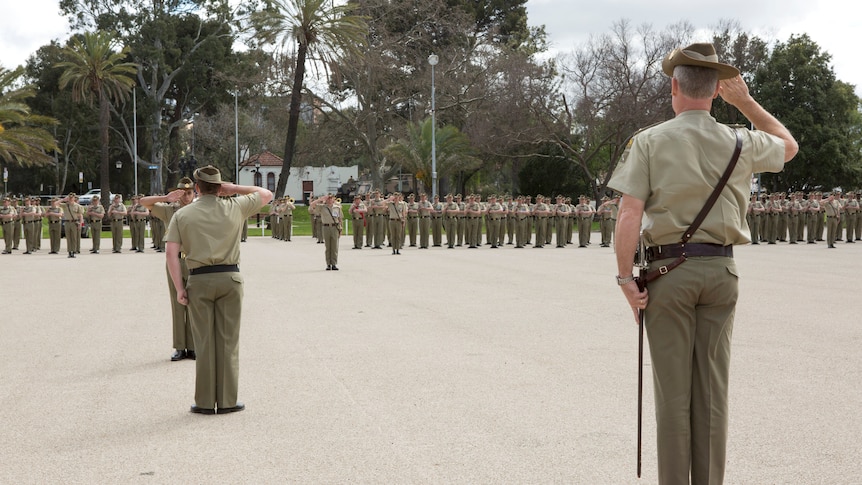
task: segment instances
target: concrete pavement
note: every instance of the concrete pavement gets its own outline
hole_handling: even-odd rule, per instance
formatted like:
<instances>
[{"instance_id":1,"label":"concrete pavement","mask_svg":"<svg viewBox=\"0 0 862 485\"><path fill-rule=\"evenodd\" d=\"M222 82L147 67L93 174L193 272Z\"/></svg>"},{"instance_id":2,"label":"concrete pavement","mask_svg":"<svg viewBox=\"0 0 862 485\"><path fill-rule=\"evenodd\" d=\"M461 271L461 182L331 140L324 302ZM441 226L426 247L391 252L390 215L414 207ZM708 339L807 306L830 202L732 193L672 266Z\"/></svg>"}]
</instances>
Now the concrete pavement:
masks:
<instances>
[{"instance_id":1,"label":"concrete pavement","mask_svg":"<svg viewBox=\"0 0 862 485\"><path fill-rule=\"evenodd\" d=\"M0 436L5 449L0 464L0 484L299 483L499 483L652 484L656 482L653 408L649 361L646 368L643 479L635 478L637 330L616 284L613 249L591 248L405 249L396 257L387 250L351 250L351 238L342 238L338 272L326 271L322 246L303 236L290 243L254 236L242 246L242 271L246 282L240 357L240 399L248 406L245 412L219 416L192 415L194 362L170 362L171 332L164 255L156 252L89 255L90 241L85 239L78 258L47 254L47 240L38 254L0 256L3 280L0 332L0 403L5 415ZM862 244L843 244L831 251L821 244L737 247L742 289L734 332L728 484L860 484L858 458L862 453L862 351L860 287Z\"/></svg>"}]
</instances>

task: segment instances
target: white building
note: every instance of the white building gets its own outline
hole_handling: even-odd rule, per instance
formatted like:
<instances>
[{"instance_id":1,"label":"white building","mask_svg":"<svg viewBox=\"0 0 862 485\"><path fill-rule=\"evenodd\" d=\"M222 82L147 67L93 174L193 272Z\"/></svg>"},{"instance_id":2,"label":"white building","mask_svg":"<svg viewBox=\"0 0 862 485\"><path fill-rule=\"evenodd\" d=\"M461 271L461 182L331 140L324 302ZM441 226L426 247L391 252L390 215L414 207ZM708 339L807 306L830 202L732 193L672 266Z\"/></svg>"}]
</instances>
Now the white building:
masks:
<instances>
[{"instance_id":1,"label":"white building","mask_svg":"<svg viewBox=\"0 0 862 485\"><path fill-rule=\"evenodd\" d=\"M318 196L328 193L337 193L340 187L351 179L358 180L359 175L358 164L348 167L327 166L319 167L291 167L290 174L285 190L285 196L293 197L297 202L306 202L308 195ZM278 179L282 169L283 159L268 151L264 151L241 163L239 169L239 184L261 186L275 192Z\"/></svg>"}]
</instances>

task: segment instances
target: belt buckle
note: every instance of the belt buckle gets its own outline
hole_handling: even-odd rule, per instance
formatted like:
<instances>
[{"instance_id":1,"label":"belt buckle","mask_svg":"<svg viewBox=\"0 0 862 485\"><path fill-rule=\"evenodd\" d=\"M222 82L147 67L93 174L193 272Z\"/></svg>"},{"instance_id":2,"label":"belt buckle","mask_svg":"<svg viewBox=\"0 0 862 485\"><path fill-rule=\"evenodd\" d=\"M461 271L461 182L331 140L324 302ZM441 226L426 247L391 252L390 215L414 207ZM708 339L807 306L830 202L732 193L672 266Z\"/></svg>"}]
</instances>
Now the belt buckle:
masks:
<instances>
[{"instance_id":1,"label":"belt buckle","mask_svg":"<svg viewBox=\"0 0 862 485\"><path fill-rule=\"evenodd\" d=\"M669 270L667 266L661 266L658 270L661 275L664 275L668 273L669 271Z\"/></svg>"}]
</instances>

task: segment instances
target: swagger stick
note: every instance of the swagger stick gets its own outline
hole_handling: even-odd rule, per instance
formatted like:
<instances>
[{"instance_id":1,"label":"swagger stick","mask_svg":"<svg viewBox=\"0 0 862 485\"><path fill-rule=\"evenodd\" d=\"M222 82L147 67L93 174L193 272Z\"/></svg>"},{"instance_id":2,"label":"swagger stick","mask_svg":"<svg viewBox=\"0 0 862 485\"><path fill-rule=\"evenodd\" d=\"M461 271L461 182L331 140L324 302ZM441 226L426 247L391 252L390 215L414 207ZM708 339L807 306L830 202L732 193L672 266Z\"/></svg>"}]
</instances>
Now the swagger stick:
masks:
<instances>
[{"instance_id":1,"label":"swagger stick","mask_svg":"<svg viewBox=\"0 0 862 485\"><path fill-rule=\"evenodd\" d=\"M641 454L642 432L642 409L643 387L643 351L644 329L644 309L638 309L639 324L638 350L638 390L637 445L637 477L641 478L642 452ZM639 268L639 275L637 281L638 288L642 292L646 289L646 275L647 271L646 256L646 250L641 236L637 254L637 265Z\"/></svg>"}]
</instances>

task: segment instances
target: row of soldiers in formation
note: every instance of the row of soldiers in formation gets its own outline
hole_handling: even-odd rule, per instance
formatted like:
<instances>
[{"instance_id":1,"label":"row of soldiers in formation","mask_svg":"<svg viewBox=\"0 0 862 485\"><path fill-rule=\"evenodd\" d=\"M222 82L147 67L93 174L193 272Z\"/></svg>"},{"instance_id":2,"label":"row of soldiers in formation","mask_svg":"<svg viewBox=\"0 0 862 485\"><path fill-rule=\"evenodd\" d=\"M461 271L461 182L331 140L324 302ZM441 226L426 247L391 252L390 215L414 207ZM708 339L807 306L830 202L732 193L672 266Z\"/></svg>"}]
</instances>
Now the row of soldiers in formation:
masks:
<instances>
[{"instance_id":1,"label":"row of soldiers in formation","mask_svg":"<svg viewBox=\"0 0 862 485\"><path fill-rule=\"evenodd\" d=\"M834 248L836 241L845 240L848 244L862 239L862 207L854 192L843 193L831 193L813 192L808 194L807 199L801 191L789 194L779 193L764 195L759 199L756 195L752 195L747 214L747 220L751 233L752 244L763 242L770 244L788 241L791 245L802 241L812 245L819 241L825 240L829 248ZM842 240L842 235L846 230L846 235Z\"/></svg>"},{"instance_id":2,"label":"row of soldiers in formation","mask_svg":"<svg viewBox=\"0 0 862 485\"><path fill-rule=\"evenodd\" d=\"M140 202L142 195L133 196L131 205L127 207L123 202L120 195L115 195L107 209L101 205L99 196L94 196L89 205L83 206L78 203L78 196L73 192L64 197L51 199L48 207L42 207L40 197L25 197L21 199L5 197L0 212L0 227L2 227L5 246L1 254L9 254L18 249L22 237L25 242L26 250L23 254L31 254L41 249L43 226L46 221L50 246L49 254L59 254L61 237L65 233L68 257L73 258L80 253L81 234L88 229L92 242L91 253L99 254L104 218L110 223L114 254L122 251L124 225L128 220L133 252L143 252L146 227L149 212ZM165 223L154 217L151 225L154 248L158 251L164 250Z\"/></svg>"},{"instance_id":3,"label":"row of soldiers in formation","mask_svg":"<svg viewBox=\"0 0 862 485\"><path fill-rule=\"evenodd\" d=\"M384 198L378 190L361 197L357 196L347 210L347 216L351 221L354 249L366 247L378 249L388 245L396 255L409 238L409 246L423 249L443 246L443 233L448 248L463 246L474 248L481 246L482 234L486 239L486 244L495 249L507 243L521 249L530 243L537 248L552 244L556 233L556 247L564 247L572 243L575 230L579 236L578 247L587 247L590 243L593 219L600 220L601 247L611 246L618 207L618 198L604 197L598 208L592 206L588 197L580 195L578 205L572 204L571 199L561 196L554 198L537 195L534 203L531 196L489 196L485 202L477 195L447 195L443 203L437 195L430 201L426 194L421 194L418 201L411 193L405 200L403 194L396 192ZM294 208L293 201L286 198L275 202L270 217L273 238L290 240L291 213ZM321 242L320 220L312 214L312 235Z\"/></svg>"}]
</instances>

